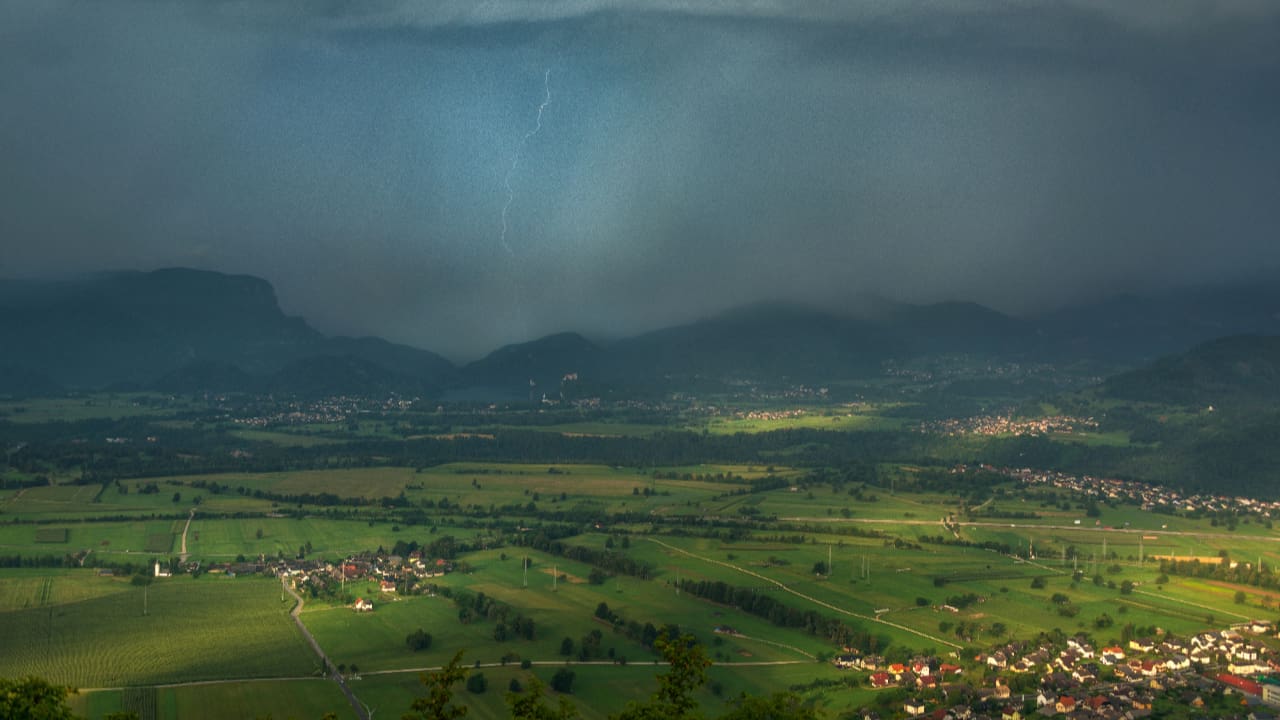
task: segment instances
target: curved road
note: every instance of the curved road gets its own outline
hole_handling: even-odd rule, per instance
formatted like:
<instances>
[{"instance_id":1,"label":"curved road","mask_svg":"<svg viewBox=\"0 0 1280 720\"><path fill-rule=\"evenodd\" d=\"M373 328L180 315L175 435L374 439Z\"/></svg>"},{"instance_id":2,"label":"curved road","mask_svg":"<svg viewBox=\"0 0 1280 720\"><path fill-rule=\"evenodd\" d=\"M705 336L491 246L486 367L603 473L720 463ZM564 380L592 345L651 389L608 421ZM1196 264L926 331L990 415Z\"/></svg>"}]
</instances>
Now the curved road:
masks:
<instances>
[{"instance_id":1,"label":"curved road","mask_svg":"<svg viewBox=\"0 0 1280 720\"><path fill-rule=\"evenodd\" d=\"M299 630L322 662L322 666L330 672L332 678L339 686L360 720L370 720L369 716L364 707L349 688L343 676L336 669L300 618L300 613L304 605L302 597L289 585L285 576L281 576L282 588L295 598L296 604L289 613Z\"/></svg>"}]
</instances>

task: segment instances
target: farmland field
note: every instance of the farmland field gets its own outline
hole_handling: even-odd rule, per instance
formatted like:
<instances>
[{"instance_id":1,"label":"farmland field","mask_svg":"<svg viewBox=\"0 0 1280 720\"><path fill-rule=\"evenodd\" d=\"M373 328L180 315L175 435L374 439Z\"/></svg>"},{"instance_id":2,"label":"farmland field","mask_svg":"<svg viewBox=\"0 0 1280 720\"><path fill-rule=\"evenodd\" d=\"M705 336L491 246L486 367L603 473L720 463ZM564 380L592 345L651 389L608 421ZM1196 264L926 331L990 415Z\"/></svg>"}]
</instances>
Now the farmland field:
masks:
<instances>
[{"instance_id":1,"label":"farmland field","mask_svg":"<svg viewBox=\"0 0 1280 720\"><path fill-rule=\"evenodd\" d=\"M1126 622L1182 634L1274 612L1279 594L1205 579L1160 576L1157 554L1280 562L1279 536L1259 519L1224 528L1207 519L1146 513L1126 504L1103 505L1093 517L1065 490L1029 500L1015 489L994 493L958 522L964 483L946 491L909 489L937 468L881 464L879 485L838 486L809 480L796 467L715 463L644 469L596 464L457 462L418 468L384 467L149 477L101 484L38 486L0 496L9 523L0 524L0 552L86 567L0 569L0 676L29 672L93 690L76 697L73 706L94 717L142 702L160 717L222 717L209 708L244 716L317 717L326 711L355 716L336 686L319 678L317 661L287 616L292 603L274 578L229 578L222 572L144 580L153 561L169 562L187 528L186 548L197 569L240 559L324 563L428 545L447 536L460 546L457 570L432 580L436 594L384 592L373 578L352 579L308 598L301 618L333 663L361 668L349 683L363 704L394 717L422 691L416 672L444 664L459 647L490 681L487 693L458 693L475 718L507 718L503 695L511 678L546 680L567 661L578 678L572 697L588 720L598 720L652 693L655 653L624 632L625 622L677 627L698 637L715 663L698 699L711 715L728 708L725 697L789 687L830 716L877 701L870 689L823 685L852 676L820 660L841 649L811 630L697 597L691 589L704 580L774 599L794 614L808 612L847 624L877 650L953 658L995 643L1057 629L1116 643ZM491 598L534 622L532 639L496 638L496 621L462 614L450 594ZM627 559L643 569L639 577L568 558L581 551ZM596 630L601 651L586 664L563 644L577 648ZM420 628L434 637L430 648L413 652L405 639ZM528 547L542 533L556 533L555 552ZM373 600L374 611L356 614L348 604L357 597ZM624 623L616 627L595 616L602 603ZM987 667L967 668L971 683L990 679ZM118 576L98 576L94 564L115 565Z\"/></svg>"},{"instance_id":2,"label":"farmland field","mask_svg":"<svg viewBox=\"0 0 1280 720\"><path fill-rule=\"evenodd\" d=\"M83 687L108 687L204 679L307 675L313 670L313 658L287 617L288 606L280 601L279 583L268 579L166 578L144 589L122 578L99 577L90 569L56 572L0 571L0 624L7 629L0 637L0 676L34 673L62 683ZM228 619L233 618L234 632L228 632Z\"/></svg>"}]
</instances>

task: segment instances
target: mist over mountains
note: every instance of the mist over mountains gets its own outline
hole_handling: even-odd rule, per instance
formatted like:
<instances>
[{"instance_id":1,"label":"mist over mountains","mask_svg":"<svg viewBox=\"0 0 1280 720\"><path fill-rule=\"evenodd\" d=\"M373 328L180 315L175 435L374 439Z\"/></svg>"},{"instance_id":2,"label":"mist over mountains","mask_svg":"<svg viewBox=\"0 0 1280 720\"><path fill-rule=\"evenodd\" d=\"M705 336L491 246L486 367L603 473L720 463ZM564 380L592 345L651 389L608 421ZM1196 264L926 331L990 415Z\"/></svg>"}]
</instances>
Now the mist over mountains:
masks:
<instances>
[{"instance_id":1,"label":"mist over mountains","mask_svg":"<svg viewBox=\"0 0 1280 720\"><path fill-rule=\"evenodd\" d=\"M877 299L843 312L787 303L759 303L689 323L604 343L569 331L501 348L461 367L433 352L371 337L329 337L312 328L304 319L283 314L272 286L261 278L179 268L146 272L117 272L59 281L0 281L0 393L39 394L65 389L140 388L175 392L201 390L310 394L399 392L431 396L473 387L513 396L557 391L567 374L586 387L681 386L708 380L756 380L803 383L878 377L886 364L957 353L1011 362L1085 363L1112 369L1128 367L1220 337L1241 334L1280 334L1280 291L1271 283L1183 289L1145 297L1123 296L1024 318L1011 317L970 302L913 305Z\"/></svg>"}]
</instances>

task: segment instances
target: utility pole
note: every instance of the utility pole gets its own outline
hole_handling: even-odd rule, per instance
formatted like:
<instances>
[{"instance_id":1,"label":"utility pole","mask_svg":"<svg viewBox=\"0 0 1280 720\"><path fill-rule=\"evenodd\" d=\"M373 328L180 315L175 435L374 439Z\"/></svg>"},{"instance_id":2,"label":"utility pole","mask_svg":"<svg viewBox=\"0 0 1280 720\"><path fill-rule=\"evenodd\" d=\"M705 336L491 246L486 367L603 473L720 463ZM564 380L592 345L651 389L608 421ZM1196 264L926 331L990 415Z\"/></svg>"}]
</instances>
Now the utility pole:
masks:
<instances>
[{"instance_id":1,"label":"utility pole","mask_svg":"<svg viewBox=\"0 0 1280 720\"><path fill-rule=\"evenodd\" d=\"M527 589L528 585L527 576L527 572L529 563L527 553L522 560L523 574L523 587Z\"/></svg>"},{"instance_id":2,"label":"utility pole","mask_svg":"<svg viewBox=\"0 0 1280 720\"><path fill-rule=\"evenodd\" d=\"M558 591L558 565L553 564L553 592Z\"/></svg>"},{"instance_id":3,"label":"utility pole","mask_svg":"<svg viewBox=\"0 0 1280 720\"><path fill-rule=\"evenodd\" d=\"M832 574L832 548L830 544L828 546L828 552L827 575L829 578Z\"/></svg>"}]
</instances>

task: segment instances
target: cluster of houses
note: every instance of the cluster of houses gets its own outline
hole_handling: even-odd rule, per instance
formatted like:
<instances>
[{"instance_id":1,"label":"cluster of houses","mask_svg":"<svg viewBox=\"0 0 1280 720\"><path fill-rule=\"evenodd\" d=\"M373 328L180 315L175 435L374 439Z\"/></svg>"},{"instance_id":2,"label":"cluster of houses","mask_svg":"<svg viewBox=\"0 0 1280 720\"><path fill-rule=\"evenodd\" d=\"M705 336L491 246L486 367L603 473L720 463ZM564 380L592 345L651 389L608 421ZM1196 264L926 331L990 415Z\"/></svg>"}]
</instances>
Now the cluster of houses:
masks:
<instances>
[{"instance_id":1,"label":"cluster of houses","mask_svg":"<svg viewBox=\"0 0 1280 720\"><path fill-rule=\"evenodd\" d=\"M1242 694L1253 700L1280 706L1280 682L1254 679L1280 672L1280 662L1258 639L1276 634L1271 622L1254 621L1218 631L1205 631L1184 640L1172 638L1130 640L1126 646L1093 647L1084 637L1068 638L1062 646L1013 642L973 658L984 678L980 687L960 681L966 670L958 665L922 657L907 662L887 663L879 656L854 653L840 655L832 660L837 667L866 670L871 688L902 688L914 693L902 706L902 715L940 720L1020 720L1033 705L1037 715L1100 720L1127 720L1150 716L1156 696L1174 691L1181 702L1193 705L1218 688ZM1017 681L1016 676L1034 676L1035 682ZM1269 711L1258 710L1256 717L1271 717ZM963 697L972 704L955 704L954 699ZM1011 685L1036 691L1013 692ZM866 713L867 720L879 717L874 713ZM971 693L955 693L962 687Z\"/></svg>"},{"instance_id":2,"label":"cluster of houses","mask_svg":"<svg viewBox=\"0 0 1280 720\"><path fill-rule=\"evenodd\" d=\"M384 398L374 398L359 396L334 396L307 402L293 400L276 402L268 409L259 408L255 402L253 407L223 408L229 412L244 413L232 419L234 423L250 427L267 427L281 425L299 425L341 423L352 417L362 415L379 415L390 412L401 412L412 408L419 399L415 397L402 397L392 394Z\"/></svg>"},{"instance_id":3,"label":"cluster of houses","mask_svg":"<svg viewBox=\"0 0 1280 720\"><path fill-rule=\"evenodd\" d=\"M1096 430L1100 424L1091 417L1085 418L1063 415L1059 415L1030 419L1021 419L1005 414L1003 415L986 415L963 418L953 418L923 423L919 426L920 432L941 434L949 436L970 435L998 436L1005 435L1025 435L1036 436L1052 434L1069 434L1082 430Z\"/></svg>"},{"instance_id":4,"label":"cluster of houses","mask_svg":"<svg viewBox=\"0 0 1280 720\"><path fill-rule=\"evenodd\" d=\"M317 592L331 592L352 581L376 581L381 596L428 592L430 585L422 581L441 577L454 569L453 563L442 558L433 559L425 557L421 551L415 550L405 556L369 553L359 553L336 563L322 560L286 559L275 561L267 567L267 573L290 578L294 589L307 590L315 588ZM357 612L367 612L374 608L370 598L358 597L351 607Z\"/></svg>"},{"instance_id":5,"label":"cluster of houses","mask_svg":"<svg viewBox=\"0 0 1280 720\"><path fill-rule=\"evenodd\" d=\"M1137 481L1101 478L1090 476L1075 476L1063 472L981 465L982 469L1000 473L1019 480L1026 485L1043 485L1070 490L1083 495L1101 500L1137 502L1144 510L1171 514L1176 512L1209 514L1228 513L1244 516L1251 515L1266 519L1280 517L1280 501L1268 501L1236 496L1181 493L1177 489ZM955 472L964 472L966 468L960 465Z\"/></svg>"}]
</instances>

